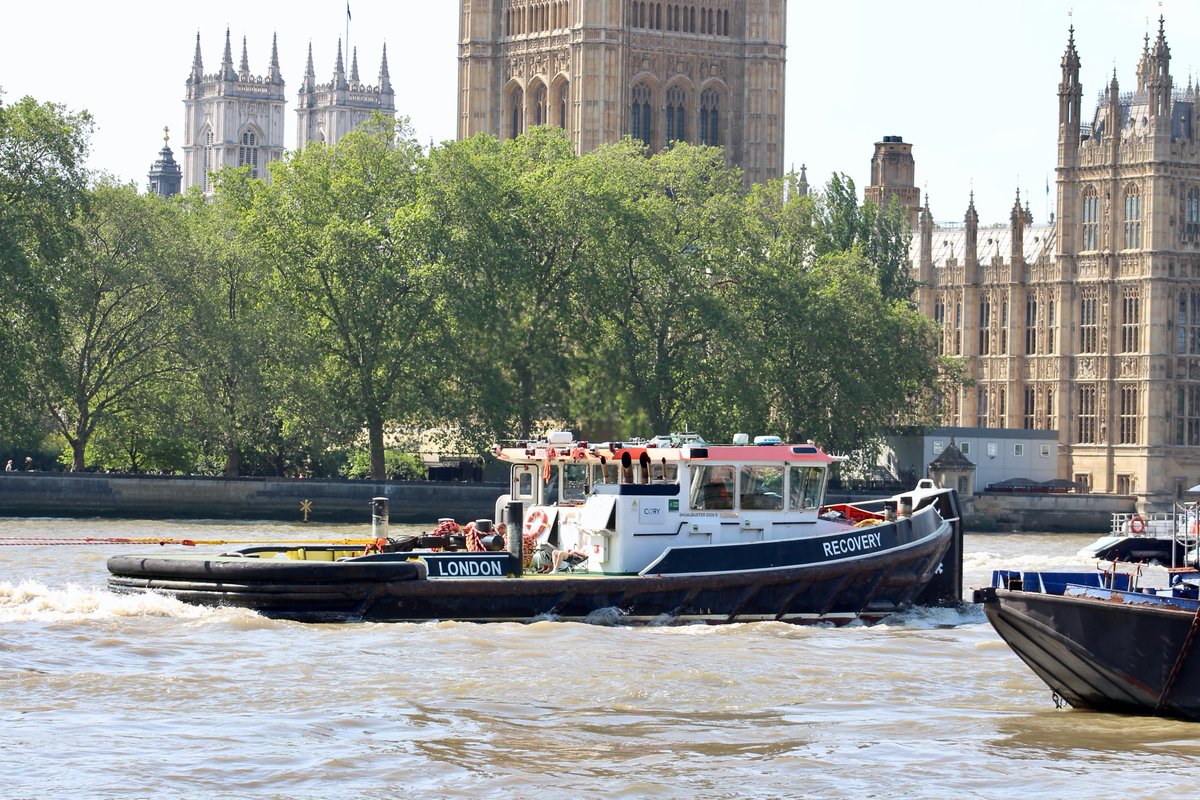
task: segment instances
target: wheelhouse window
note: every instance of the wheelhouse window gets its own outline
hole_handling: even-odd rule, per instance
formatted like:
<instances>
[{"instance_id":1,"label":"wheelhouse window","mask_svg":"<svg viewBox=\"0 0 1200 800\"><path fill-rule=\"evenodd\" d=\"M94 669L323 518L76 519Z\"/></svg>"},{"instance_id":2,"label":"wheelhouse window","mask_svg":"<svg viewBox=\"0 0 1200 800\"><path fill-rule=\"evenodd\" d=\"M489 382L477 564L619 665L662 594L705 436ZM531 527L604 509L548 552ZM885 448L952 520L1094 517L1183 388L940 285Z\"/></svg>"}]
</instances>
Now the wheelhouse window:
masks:
<instances>
[{"instance_id":1,"label":"wheelhouse window","mask_svg":"<svg viewBox=\"0 0 1200 800\"><path fill-rule=\"evenodd\" d=\"M800 466L791 466L789 477L789 508L796 510L816 509L821 501L826 471L822 467Z\"/></svg>"},{"instance_id":2,"label":"wheelhouse window","mask_svg":"<svg viewBox=\"0 0 1200 800\"><path fill-rule=\"evenodd\" d=\"M566 464L564 470L564 481L562 497L564 501L580 502L586 499L589 490L588 479L588 466L584 464Z\"/></svg>"},{"instance_id":3,"label":"wheelhouse window","mask_svg":"<svg viewBox=\"0 0 1200 800\"><path fill-rule=\"evenodd\" d=\"M739 471L739 499L741 509L760 510L782 510L784 506L784 468L780 466L743 466Z\"/></svg>"},{"instance_id":4,"label":"wheelhouse window","mask_svg":"<svg viewBox=\"0 0 1200 800\"><path fill-rule=\"evenodd\" d=\"M735 483L734 467L727 465L704 465L693 468L689 507L693 510L730 510L734 509Z\"/></svg>"}]
</instances>

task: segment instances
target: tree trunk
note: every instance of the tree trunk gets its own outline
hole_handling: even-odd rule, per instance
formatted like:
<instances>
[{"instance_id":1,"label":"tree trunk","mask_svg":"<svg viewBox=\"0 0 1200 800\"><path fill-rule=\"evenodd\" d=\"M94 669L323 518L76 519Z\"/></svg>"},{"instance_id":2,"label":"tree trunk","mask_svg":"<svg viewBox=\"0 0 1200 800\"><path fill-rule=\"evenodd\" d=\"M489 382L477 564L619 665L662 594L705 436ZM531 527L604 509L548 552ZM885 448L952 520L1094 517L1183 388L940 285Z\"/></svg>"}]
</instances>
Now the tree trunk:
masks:
<instances>
[{"instance_id":1,"label":"tree trunk","mask_svg":"<svg viewBox=\"0 0 1200 800\"><path fill-rule=\"evenodd\" d=\"M371 479L376 480L382 480L386 478L383 435L383 421L380 415L372 415L367 421L369 450L371 467Z\"/></svg>"},{"instance_id":2,"label":"tree trunk","mask_svg":"<svg viewBox=\"0 0 1200 800\"><path fill-rule=\"evenodd\" d=\"M238 447L232 442L227 442L225 449L225 453L226 459L223 473L225 477L236 477L239 475L240 463L240 452Z\"/></svg>"},{"instance_id":3,"label":"tree trunk","mask_svg":"<svg viewBox=\"0 0 1200 800\"><path fill-rule=\"evenodd\" d=\"M85 460L86 438L81 437L71 439L70 442L73 455L71 472L80 472L84 471L86 467Z\"/></svg>"}]
</instances>

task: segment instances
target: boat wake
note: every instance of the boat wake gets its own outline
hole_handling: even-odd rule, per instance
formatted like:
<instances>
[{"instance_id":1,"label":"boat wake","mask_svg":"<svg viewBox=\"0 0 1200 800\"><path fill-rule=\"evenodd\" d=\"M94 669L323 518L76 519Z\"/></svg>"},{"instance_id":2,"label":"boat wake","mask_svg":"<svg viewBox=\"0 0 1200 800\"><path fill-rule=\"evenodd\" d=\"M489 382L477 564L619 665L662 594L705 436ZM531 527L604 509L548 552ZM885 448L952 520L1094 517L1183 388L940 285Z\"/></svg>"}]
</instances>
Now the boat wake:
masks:
<instances>
[{"instance_id":1,"label":"boat wake","mask_svg":"<svg viewBox=\"0 0 1200 800\"><path fill-rule=\"evenodd\" d=\"M905 611L890 615L879 623L880 627L898 627L918 629L932 629L947 628L986 623L986 618L980 605L971 603L965 603L957 608L933 607L913 607Z\"/></svg>"},{"instance_id":2,"label":"boat wake","mask_svg":"<svg viewBox=\"0 0 1200 800\"><path fill-rule=\"evenodd\" d=\"M32 579L18 583L0 582L0 622L35 621L68 621L110 619L128 617L159 617L189 620L228 619L231 613L240 616L254 613L239 609L212 608L190 605L166 596L150 593L125 595L112 593L99 587L70 584L53 588Z\"/></svg>"}]
</instances>

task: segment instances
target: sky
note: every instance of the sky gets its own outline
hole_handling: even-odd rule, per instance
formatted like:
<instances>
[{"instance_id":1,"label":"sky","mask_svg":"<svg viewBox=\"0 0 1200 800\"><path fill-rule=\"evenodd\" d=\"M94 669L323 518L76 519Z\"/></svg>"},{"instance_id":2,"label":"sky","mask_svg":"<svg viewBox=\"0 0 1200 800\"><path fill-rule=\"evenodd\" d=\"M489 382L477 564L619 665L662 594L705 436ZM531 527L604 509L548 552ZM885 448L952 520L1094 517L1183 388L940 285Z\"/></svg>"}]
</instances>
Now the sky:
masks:
<instances>
[{"instance_id":1,"label":"sky","mask_svg":"<svg viewBox=\"0 0 1200 800\"><path fill-rule=\"evenodd\" d=\"M1185 88L1190 74L1200 77L1200 4L1192 0L1012 0L985 2L978 0L791 0L788 7L785 138L785 165L806 168L810 184L820 187L836 172L846 173L860 189L867 184L874 142L894 134L913 144L917 180L937 221L961 221L972 190L981 224L1006 223L1018 189L1039 223L1054 210L1045 188L1053 185L1057 143L1057 89L1069 25L1074 25L1084 93L1084 121L1091 119L1098 96L1115 71L1122 90L1133 89L1145 34L1156 35L1159 15L1164 16L1176 87ZM0 88L9 102L27 95L89 111L95 119L89 166L142 186L162 144L162 127L170 126L177 159L182 159L183 97L199 31L206 74L219 66L227 25L233 37L235 67L240 59L242 36L246 37L252 74L267 72L272 34L277 35L288 104L286 146L295 145L295 102L311 41L318 81L331 79L339 40L347 35L345 1L213 0L198 5L137 0L6 2L0 16ZM350 0L349 43L358 49L361 78L375 84L382 45L386 42L398 113L408 116L421 142L449 140L456 135L458 7L456 0Z\"/></svg>"}]
</instances>

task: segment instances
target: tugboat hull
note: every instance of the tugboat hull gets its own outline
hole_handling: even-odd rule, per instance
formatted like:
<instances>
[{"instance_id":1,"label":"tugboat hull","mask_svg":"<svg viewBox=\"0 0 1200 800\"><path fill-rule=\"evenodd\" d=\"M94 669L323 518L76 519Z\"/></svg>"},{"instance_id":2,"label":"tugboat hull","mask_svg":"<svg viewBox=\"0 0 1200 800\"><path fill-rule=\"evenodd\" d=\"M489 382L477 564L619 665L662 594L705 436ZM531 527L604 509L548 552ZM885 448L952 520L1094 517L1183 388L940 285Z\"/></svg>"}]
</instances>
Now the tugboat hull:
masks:
<instances>
[{"instance_id":1,"label":"tugboat hull","mask_svg":"<svg viewBox=\"0 0 1200 800\"><path fill-rule=\"evenodd\" d=\"M870 622L913 605L940 571L961 537L958 522L945 522L927 535L895 549L829 562L723 572L618 576L579 574L514 577L427 578L441 554L412 561L422 554L400 553L324 563L225 556L209 558L185 557L116 556L108 560L110 589L119 592L157 591L190 603L250 608L272 617L314 621L362 620L387 621L461 620L466 621L531 621L542 618L640 623L669 621L725 623L764 620L843 623L857 618ZM505 554L453 554L464 563Z\"/></svg>"}]
</instances>

